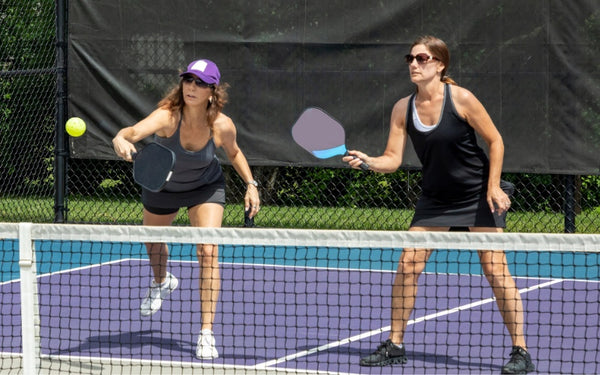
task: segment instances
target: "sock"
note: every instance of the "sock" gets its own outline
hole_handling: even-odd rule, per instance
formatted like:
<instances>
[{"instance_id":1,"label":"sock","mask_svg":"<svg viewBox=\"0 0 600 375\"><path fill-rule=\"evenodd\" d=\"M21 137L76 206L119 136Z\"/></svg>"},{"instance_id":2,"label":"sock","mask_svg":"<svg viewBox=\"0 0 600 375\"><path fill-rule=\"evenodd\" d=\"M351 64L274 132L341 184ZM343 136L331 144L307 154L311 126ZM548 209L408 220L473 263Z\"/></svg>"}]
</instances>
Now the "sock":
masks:
<instances>
[{"instance_id":1,"label":"sock","mask_svg":"<svg viewBox=\"0 0 600 375\"><path fill-rule=\"evenodd\" d=\"M161 283L158 283L154 280L152 280L152 283L154 286L161 287L161 288L166 286L167 285L168 277L166 280Z\"/></svg>"},{"instance_id":2,"label":"sock","mask_svg":"<svg viewBox=\"0 0 600 375\"><path fill-rule=\"evenodd\" d=\"M209 329L202 329L201 331L201 335L213 335L213 331Z\"/></svg>"}]
</instances>

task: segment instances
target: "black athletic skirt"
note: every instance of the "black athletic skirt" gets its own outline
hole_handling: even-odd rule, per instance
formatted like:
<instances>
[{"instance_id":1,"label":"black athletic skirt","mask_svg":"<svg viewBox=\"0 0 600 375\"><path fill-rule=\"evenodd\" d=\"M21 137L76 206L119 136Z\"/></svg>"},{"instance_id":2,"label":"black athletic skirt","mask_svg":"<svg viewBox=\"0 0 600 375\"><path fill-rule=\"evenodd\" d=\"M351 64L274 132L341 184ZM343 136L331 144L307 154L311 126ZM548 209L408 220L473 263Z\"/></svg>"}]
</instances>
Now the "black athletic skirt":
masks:
<instances>
[{"instance_id":1,"label":"black athletic skirt","mask_svg":"<svg viewBox=\"0 0 600 375\"><path fill-rule=\"evenodd\" d=\"M452 203L442 202L423 195L419 199L416 205L415 213L410 226L437 227L487 227L506 228L506 212L501 215L491 212L487 200L486 193L476 196L472 200L458 203ZM514 192L514 185L506 181L501 181L501 188L507 195L512 196Z\"/></svg>"}]
</instances>

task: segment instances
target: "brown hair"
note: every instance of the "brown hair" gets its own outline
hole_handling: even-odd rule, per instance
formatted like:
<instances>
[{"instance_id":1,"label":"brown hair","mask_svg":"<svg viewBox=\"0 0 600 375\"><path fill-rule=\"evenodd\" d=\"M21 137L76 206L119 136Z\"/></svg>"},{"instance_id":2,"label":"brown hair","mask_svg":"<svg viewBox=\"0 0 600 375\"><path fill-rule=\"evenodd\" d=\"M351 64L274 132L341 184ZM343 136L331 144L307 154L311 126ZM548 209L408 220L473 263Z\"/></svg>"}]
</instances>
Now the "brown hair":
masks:
<instances>
[{"instance_id":1,"label":"brown hair","mask_svg":"<svg viewBox=\"0 0 600 375\"><path fill-rule=\"evenodd\" d=\"M212 130L214 122L228 101L228 95L227 90L230 86L226 83L216 85L212 90L212 97L207 106L207 122L210 129ZM183 78L177 86L173 87L157 105L158 108L164 108L170 111L174 114L176 112L180 112L185 104L183 97Z\"/></svg>"},{"instance_id":2,"label":"brown hair","mask_svg":"<svg viewBox=\"0 0 600 375\"><path fill-rule=\"evenodd\" d=\"M412 43L411 49L417 45L423 45L430 51L432 55L444 64L444 68L441 73L441 80L442 82L456 85L456 82L446 74L450 61L450 54L446 43L442 40L433 36L428 35L419 37Z\"/></svg>"}]
</instances>

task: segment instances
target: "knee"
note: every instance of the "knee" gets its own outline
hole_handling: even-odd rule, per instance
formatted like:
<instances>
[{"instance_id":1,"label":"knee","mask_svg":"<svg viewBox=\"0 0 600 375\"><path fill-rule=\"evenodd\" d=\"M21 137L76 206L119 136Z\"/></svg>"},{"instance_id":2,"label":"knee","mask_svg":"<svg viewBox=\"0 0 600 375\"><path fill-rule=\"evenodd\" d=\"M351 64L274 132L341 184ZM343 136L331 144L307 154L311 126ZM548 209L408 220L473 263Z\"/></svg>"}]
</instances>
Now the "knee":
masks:
<instances>
[{"instance_id":1,"label":"knee","mask_svg":"<svg viewBox=\"0 0 600 375\"><path fill-rule=\"evenodd\" d=\"M218 258L218 246L210 244L201 244L197 246L197 256L200 261L205 264L212 264L212 262Z\"/></svg>"},{"instance_id":2,"label":"knee","mask_svg":"<svg viewBox=\"0 0 600 375\"><path fill-rule=\"evenodd\" d=\"M409 252L405 255L401 256L398 265L397 271L397 275L403 278L417 278L422 273L424 269L426 264L426 260L421 257L415 256Z\"/></svg>"},{"instance_id":3,"label":"knee","mask_svg":"<svg viewBox=\"0 0 600 375\"><path fill-rule=\"evenodd\" d=\"M167 248L166 244L162 243L145 243L145 246L148 254L152 255L155 254L160 254L164 252Z\"/></svg>"},{"instance_id":4,"label":"knee","mask_svg":"<svg viewBox=\"0 0 600 375\"><path fill-rule=\"evenodd\" d=\"M482 264L482 268L485 275L490 285L495 286L503 286L506 282L506 280L513 280L509 270L507 266L502 264L487 264Z\"/></svg>"}]
</instances>

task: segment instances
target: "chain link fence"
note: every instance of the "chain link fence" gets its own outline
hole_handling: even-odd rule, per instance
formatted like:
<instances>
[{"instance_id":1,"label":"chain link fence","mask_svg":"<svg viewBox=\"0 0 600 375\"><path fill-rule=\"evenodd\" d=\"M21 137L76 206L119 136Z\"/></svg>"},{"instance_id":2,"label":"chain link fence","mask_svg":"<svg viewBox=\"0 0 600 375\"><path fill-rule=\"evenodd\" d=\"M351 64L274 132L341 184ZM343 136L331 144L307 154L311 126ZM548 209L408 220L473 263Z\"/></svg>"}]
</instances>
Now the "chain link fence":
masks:
<instances>
[{"instance_id":1,"label":"chain link fence","mask_svg":"<svg viewBox=\"0 0 600 375\"><path fill-rule=\"evenodd\" d=\"M57 220L56 212L64 206L64 221L74 223L140 224L142 207L139 201L139 187L132 181L131 164L122 161L67 159L65 201L57 191L57 158L63 156L57 149L57 130L62 133L62 125L58 126L59 79L62 69L57 62L56 13L54 0L34 1L5 0L0 2L0 52L2 100L0 104L0 222L52 222ZM270 227L402 230L408 228L415 201L419 194L420 171L416 170L401 170L393 174L384 175L344 169L289 167L263 167L253 166L254 175L259 182L263 208L256 220L257 226ZM598 233L600 229L600 176L543 175L526 173L510 173L503 176L517 187L508 221L508 231ZM243 198L245 186L230 166L224 166L227 177L227 203L224 226L239 226L243 224ZM187 224L186 212L181 212L175 223Z\"/></svg>"},{"instance_id":2,"label":"chain link fence","mask_svg":"<svg viewBox=\"0 0 600 375\"><path fill-rule=\"evenodd\" d=\"M19 220L31 220L36 212L47 212L52 220L53 204L52 199L34 200L28 198L53 197L54 125L56 121L55 111L56 91L55 34L55 10L53 1L39 1L25 2L12 0L0 2L0 85L1 89L0 114L0 221L7 221L11 218Z\"/></svg>"}]
</instances>

